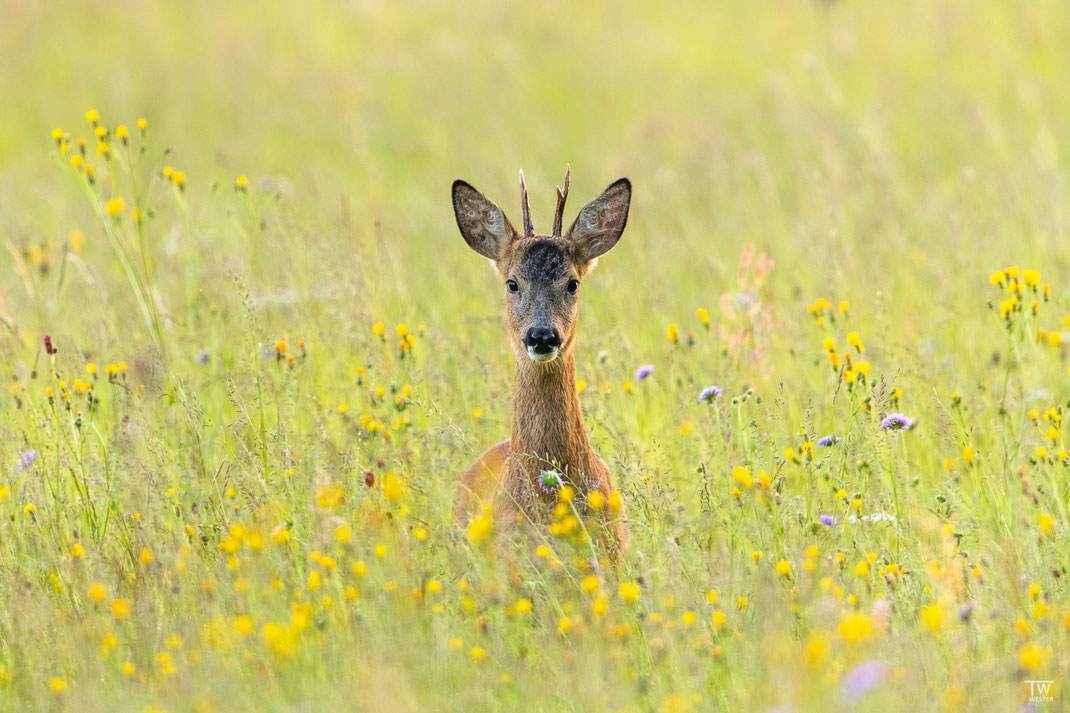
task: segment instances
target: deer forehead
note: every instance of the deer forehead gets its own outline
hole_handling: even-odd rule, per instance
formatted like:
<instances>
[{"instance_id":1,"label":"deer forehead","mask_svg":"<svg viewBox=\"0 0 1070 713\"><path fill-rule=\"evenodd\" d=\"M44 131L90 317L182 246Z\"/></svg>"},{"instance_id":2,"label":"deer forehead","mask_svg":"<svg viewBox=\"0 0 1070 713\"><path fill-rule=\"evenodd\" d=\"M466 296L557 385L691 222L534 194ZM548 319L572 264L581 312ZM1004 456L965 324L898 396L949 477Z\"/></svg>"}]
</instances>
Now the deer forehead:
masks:
<instances>
[{"instance_id":1,"label":"deer forehead","mask_svg":"<svg viewBox=\"0 0 1070 713\"><path fill-rule=\"evenodd\" d=\"M509 257L509 270L528 281L553 281L580 274L580 266L575 263L569 243L559 238L538 237L517 241L513 248Z\"/></svg>"}]
</instances>

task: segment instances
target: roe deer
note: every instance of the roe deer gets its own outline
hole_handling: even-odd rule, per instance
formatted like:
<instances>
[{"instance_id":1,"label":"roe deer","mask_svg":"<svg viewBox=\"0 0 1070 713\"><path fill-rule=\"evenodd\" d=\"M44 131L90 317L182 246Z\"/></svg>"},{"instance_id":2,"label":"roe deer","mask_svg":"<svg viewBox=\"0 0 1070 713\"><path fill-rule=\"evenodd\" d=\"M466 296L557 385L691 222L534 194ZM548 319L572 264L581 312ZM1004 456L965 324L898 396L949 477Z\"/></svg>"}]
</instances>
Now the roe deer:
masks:
<instances>
[{"instance_id":1,"label":"roe deer","mask_svg":"<svg viewBox=\"0 0 1070 713\"><path fill-rule=\"evenodd\" d=\"M510 339L515 356L511 437L490 448L463 474L454 515L460 520L477 501L492 503L496 527L503 531L522 519L539 525L549 522L558 494L539 485L544 470L555 470L575 492L580 509L588 508L589 495L601 492L601 513L613 541L605 543L622 553L628 538L620 497L604 460L592 449L582 416L576 384L574 347L578 317L578 288L597 259L617 243L627 223L632 186L627 178L618 179L582 209L569 230L562 235L562 220L571 174L567 169L563 186L557 189L557 206L551 236L534 234L523 173L520 182L524 234L519 234L498 206L465 181L455 180L451 191L457 224L468 246L491 261L504 282Z\"/></svg>"}]
</instances>

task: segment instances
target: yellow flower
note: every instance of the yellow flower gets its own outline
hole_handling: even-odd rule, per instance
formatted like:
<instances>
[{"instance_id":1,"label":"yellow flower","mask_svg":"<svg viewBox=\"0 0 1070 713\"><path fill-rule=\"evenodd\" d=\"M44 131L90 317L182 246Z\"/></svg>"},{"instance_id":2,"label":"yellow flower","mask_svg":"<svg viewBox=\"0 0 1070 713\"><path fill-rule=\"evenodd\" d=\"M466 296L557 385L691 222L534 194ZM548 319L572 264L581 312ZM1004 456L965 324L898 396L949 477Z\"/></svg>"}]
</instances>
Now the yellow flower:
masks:
<instances>
[{"instance_id":1,"label":"yellow flower","mask_svg":"<svg viewBox=\"0 0 1070 713\"><path fill-rule=\"evenodd\" d=\"M104 585L95 582L90 585L89 592L90 597L92 598L94 602L100 602L106 597L106 591Z\"/></svg>"},{"instance_id":2,"label":"yellow flower","mask_svg":"<svg viewBox=\"0 0 1070 713\"><path fill-rule=\"evenodd\" d=\"M185 185L186 179L184 172L180 171L174 171L171 176L171 179L173 183L181 188Z\"/></svg>"},{"instance_id":3,"label":"yellow flower","mask_svg":"<svg viewBox=\"0 0 1070 713\"><path fill-rule=\"evenodd\" d=\"M869 638L872 634L872 622L868 616L860 613L851 613L842 618L838 627L839 635L849 642L854 643L863 641Z\"/></svg>"},{"instance_id":4,"label":"yellow flower","mask_svg":"<svg viewBox=\"0 0 1070 713\"><path fill-rule=\"evenodd\" d=\"M639 585L634 582L625 582L620 585L619 589L619 593L622 599L629 602L635 602L639 600L641 593Z\"/></svg>"},{"instance_id":5,"label":"yellow flower","mask_svg":"<svg viewBox=\"0 0 1070 713\"><path fill-rule=\"evenodd\" d=\"M963 450L963 459L970 463L974 462L975 458L975 453L974 449L970 446L966 446Z\"/></svg>"},{"instance_id":6,"label":"yellow flower","mask_svg":"<svg viewBox=\"0 0 1070 713\"><path fill-rule=\"evenodd\" d=\"M96 151L98 156L104 156L109 155L110 149L107 143L102 141L98 143Z\"/></svg>"},{"instance_id":7,"label":"yellow flower","mask_svg":"<svg viewBox=\"0 0 1070 713\"><path fill-rule=\"evenodd\" d=\"M143 118L139 118L137 123L139 130L144 131L147 129L147 120Z\"/></svg>"},{"instance_id":8,"label":"yellow flower","mask_svg":"<svg viewBox=\"0 0 1070 713\"><path fill-rule=\"evenodd\" d=\"M1054 425L1048 428L1046 435L1046 438L1051 441L1054 441L1058 439L1058 430Z\"/></svg>"},{"instance_id":9,"label":"yellow flower","mask_svg":"<svg viewBox=\"0 0 1070 713\"><path fill-rule=\"evenodd\" d=\"M851 369L846 369L842 376L843 382L849 384L853 384L857 379L858 375L855 371Z\"/></svg>"},{"instance_id":10,"label":"yellow flower","mask_svg":"<svg viewBox=\"0 0 1070 713\"><path fill-rule=\"evenodd\" d=\"M125 209L125 202L121 197L117 197L108 201L105 206L108 213L113 216L117 216Z\"/></svg>"},{"instance_id":11,"label":"yellow flower","mask_svg":"<svg viewBox=\"0 0 1070 713\"><path fill-rule=\"evenodd\" d=\"M588 495L588 501L591 508L597 511L602 510L605 505L605 497L600 491L594 491Z\"/></svg>"},{"instance_id":12,"label":"yellow flower","mask_svg":"<svg viewBox=\"0 0 1070 713\"><path fill-rule=\"evenodd\" d=\"M1049 648L1043 648L1033 643L1027 643L1020 651L1020 661L1023 668L1033 671L1041 670L1045 667L1052 657L1052 650Z\"/></svg>"},{"instance_id":13,"label":"yellow flower","mask_svg":"<svg viewBox=\"0 0 1070 713\"><path fill-rule=\"evenodd\" d=\"M798 459L796 453L793 448L787 448L783 454L785 459L790 461L797 462Z\"/></svg>"},{"instance_id":14,"label":"yellow flower","mask_svg":"<svg viewBox=\"0 0 1070 713\"><path fill-rule=\"evenodd\" d=\"M936 603L922 608L920 615L921 621L930 631L937 631L943 626L944 616L942 609Z\"/></svg>"},{"instance_id":15,"label":"yellow flower","mask_svg":"<svg viewBox=\"0 0 1070 713\"><path fill-rule=\"evenodd\" d=\"M1048 513L1042 513L1038 518L1038 525L1041 531L1045 533L1051 533L1054 529L1055 520L1052 514Z\"/></svg>"},{"instance_id":16,"label":"yellow flower","mask_svg":"<svg viewBox=\"0 0 1070 713\"><path fill-rule=\"evenodd\" d=\"M65 681L57 677L52 677L49 682L49 687L52 691L56 692L60 692L66 689L67 685Z\"/></svg>"},{"instance_id":17,"label":"yellow flower","mask_svg":"<svg viewBox=\"0 0 1070 713\"><path fill-rule=\"evenodd\" d=\"M23 507L24 514L28 515L32 515L36 512L36 507L33 503L28 503Z\"/></svg>"},{"instance_id":18,"label":"yellow flower","mask_svg":"<svg viewBox=\"0 0 1070 713\"><path fill-rule=\"evenodd\" d=\"M483 649L479 647L473 647L470 651L471 657L475 660L481 660L486 657L487 652Z\"/></svg>"},{"instance_id":19,"label":"yellow flower","mask_svg":"<svg viewBox=\"0 0 1070 713\"><path fill-rule=\"evenodd\" d=\"M584 391L587 385L586 381L581 379L582 380L577 380L576 385L576 389L578 393Z\"/></svg>"},{"instance_id":20,"label":"yellow flower","mask_svg":"<svg viewBox=\"0 0 1070 713\"><path fill-rule=\"evenodd\" d=\"M558 626L559 630L563 633L567 633L571 630L572 626L571 620L567 617L563 617L559 619Z\"/></svg>"},{"instance_id":21,"label":"yellow flower","mask_svg":"<svg viewBox=\"0 0 1070 713\"><path fill-rule=\"evenodd\" d=\"M241 635L248 635L254 630L254 622L252 617L248 615L243 615L236 618L235 623L235 628Z\"/></svg>"},{"instance_id":22,"label":"yellow flower","mask_svg":"<svg viewBox=\"0 0 1070 713\"><path fill-rule=\"evenodd\" d=\"M246 175L241 175L236 178L235 184L237 188L242 189L246 188L248 184L248 179Z\"/></svg>"},{"instance_id":23,"label":"yellow flower","mask_svg":"<svg viewBox=\"0 0 1070 713\"><path fill-rule=\"evenodd\" d=\"M340 414L344 414L347 412L347 408L346 404L339 404L337 407L337 412Z\"/></svg>"},{"instance_id":24,"label":"yellow flower","mask_svg":"<svg viewBox=\"0 0 1070 713\"><path fill-rule=\"evenodd\" d=\"M385 332L385 327L384 323L380 321L374 324L372 328L373 333L377 336L382 337Z\"/></svg>"},{"instance_id":25,"label":"yellow flower","mask_svg":"<svg viewBox=\"0 0 1070 713\"><path fill-rule=\"evenodd\" d=\"M716 610L711 613L711 621L716 631L720 631L724 628L727 618L723 611Z\"/></svg>"},{"instance_id":26,"label":"yellow flower","mask_svg":"<svg viewBox=\"0 0 1070 713\"><path fill-rule=\"evenodd\" d=\"M754 478L747 468L740 466L734 466L732 473L733 481L748 489L753 488L754 484Z\"/></svg>"},{"instance_id":27,"label":"yellow flower","mask_svg":"<svg viewBox=\"0 0 1070 713\"><path fill-rule=\"evenodd\" d=\"M792 570L792 566L790 562L785 560L782 560L777 563L776 568L777 574L785 577L790 575Z\"/></svg>"},{"instance_id":28,"label":"yellow flower","mask_svg":"<svg viewBox=\"0 0 1070 713\"><path fill-rule=\"evenodd\" d=\"M147 548L143 548L140 553L139 557L140 561L144 564L151 564L154 560L154 556L151 550Z\"/></svg>"},{"instance_id":29,"label":"yellow flower","mask_svg":"<svg viewBox=\"0 0 1070 713\"><path fill-rule=\"evenodd\" d=\"M827 337L823 339L823 347L829 352L833 352L835 349L835 345L833 337Z\"/></svg>"},{"instance_id":30,"label":"yellow flower","mask_svg":"<svg viewBox=\"0 0 1070 713\"><path fill-rule=\"evenodd\" d=\"M855 566L855 574L858 576L863 578L868 576L870 572L870 563L866 560L862 560Z\"/></svg>"},{"instance_id":31,"label":"yellow flower","mask_svg":"<svg viewBox=\"0 0 1070 713\"><path fill-rule=\"evenodd\" d=\"M129 134L128 128L124 125L121 125L116 128L115 133L116 137L120 139L125 140L128 138Z\"/></svg>"},{"instance_id":32,"label":"yellow flower","mask_svg":"<svg viewBox=\"0 0 1070 713\"><path fill-rule=\"evenodd\" d=\"M1061 341L1061 333L1057 332L1050 332L1047 337L1047 341L1048 345L1052 347L1056 347L1060 345Z\"/></svg>"},{"instance_id":33,"label":"yellow flower","mask_svg":"<svg viewBox=\"0 0 1070 713\"><path fill-rule=\"evenodd\" d=\"M1038 287L1040 283L1040 272L1033 270L1022 270L1022 280L1027 286L1034 287Z\"/></svg>"},{"instance_id":34,"label":"yellow flower","mask_svg":"<svg viewBox=\"0 0 1070 713\"><path fill-rule=\"evenodd\" d=\"M1006 274L1002 271L996 271L990 275L989 279L991 284L997 286L1002 286L1006 281Z\"/></svg>"},{"instance_id":35,"label":"yellow flower","mask_svg":"<svg viewBox=\"0 0 1070 713\"><path fill-rule=\"evenodd\" d=\"M841 301L839 305L839 309L840 313L845 314L849 311L849 303L846 301Z\"/></svg>"},{"instance_id":36,"label":"yellow flower","mask_svg":"<svg viewBox=\"0 0 1070 713\"><path fill-rule=\"evenodd\" d=\"M125 599L118 598L112 600L112 610L116 618L123 619L129 615L131 607L129 601Z\"/></svg>"},{"instance_id":37,"label":"yellow flower","mask_svg":"<svg viewBox=\"0 0 1070 713\"><path fill-rule=\"evenodd\" d=\"M96 110L90 110L86 113L85 117L88 123L95 124L99 121L99 112Z\"/></svg>"},{"instance_id":38,"label":"yellow flower","mask_svg":"<svg viewBox=\"0 0 1070 713\"><path fill-rule=\"evenodd\" d=\"M709 314L707 310L703 308L699 308L696 312L697 317L703 325L708 326L710 322Z\"/></svg>"},{"instance_id":39,"label":"yellow flower","mask_svg":"<svg viewBox=\"0 0 1070 713\"><path fill-rule=\"evenodd\" d=\"M678 325L674 324L669 324L667 331L668 337L673 343L677 342L678 338Z\"/></svg>"},{"instance_id":40,"label":"yellow flower","mask_svg":"<svg viewBox=\"0 0 1070 713\"><path fill-rule=\"evenodd\" d=\"M528 599L522 598L517 600L514 606L517 613L522 615L532 612L532 602Z\"/></svg>"}]
</instances>

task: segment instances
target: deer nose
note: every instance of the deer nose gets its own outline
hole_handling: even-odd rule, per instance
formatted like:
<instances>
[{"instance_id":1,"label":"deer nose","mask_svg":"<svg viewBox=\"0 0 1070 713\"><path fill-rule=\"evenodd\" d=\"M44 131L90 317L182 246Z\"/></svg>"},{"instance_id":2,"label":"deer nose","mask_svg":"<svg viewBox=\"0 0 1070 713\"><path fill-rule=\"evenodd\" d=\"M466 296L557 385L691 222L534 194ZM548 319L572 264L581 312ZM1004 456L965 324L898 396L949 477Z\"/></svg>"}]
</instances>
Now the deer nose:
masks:
<instances>
[{"instance_id":1,"label":"deer nose","mask_svg":"<svg viewBox=\"0 0 1070 713\"><path fill-rule=\"evenodd\" d=\"M532 327L527 330L523 342L527 348L537 354L548 354L554 351L560 347L561 341L558 331L550 327Z\"/></svg>"}]
</instances>

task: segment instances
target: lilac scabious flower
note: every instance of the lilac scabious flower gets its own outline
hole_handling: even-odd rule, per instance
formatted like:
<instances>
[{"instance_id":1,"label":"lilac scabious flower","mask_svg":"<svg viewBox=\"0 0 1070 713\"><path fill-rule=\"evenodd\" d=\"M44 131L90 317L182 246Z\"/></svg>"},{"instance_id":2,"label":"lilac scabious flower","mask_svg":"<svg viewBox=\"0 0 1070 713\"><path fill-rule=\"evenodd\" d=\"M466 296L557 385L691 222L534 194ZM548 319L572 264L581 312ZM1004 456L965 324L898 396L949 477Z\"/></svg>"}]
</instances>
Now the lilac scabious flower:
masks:
<instances>
[{"instance_id":1,"label":"lilac scabious flower","mask_svg":"<svg viewBox=\"0 0 1070 713\"><path fill-rule=\"evenodd\" d=\"M555 494L560 490L564 483L562 475L558 471L552 470L543 470L537 479L538 486L544 493L551 494Z\"/></svg>"},{"instance_id":2,"label":"lilac scabious flower","mask_svg":"<svg viewBox=\"0 0 1070 713\"><path fill-rule=\"evenodd\" d=\"M823 514L819 516L819 521L823 524L830 527L836 524L836 518L831 515L827 514Z\"/></svg>"},{"instance_id":3,"label":"lilac scabious flower","mask_svg":"<svg viewBox=\"0 0 1070 713\"><path fill-rule=\"evenodd\" d=\"M719 386L712 385L705 388L700 392L699 399L700 403L705 403L712 405L714 401L722 396L723 392Z\"/></svg>"},{"instance_id":4,"label":"lilac scabious flower","mask_svg":"<svg viewBox=\"0 0 1070 713\"><path fill-rule=\"evenodd\" d=\"M635 380L637 381L641 381L648 377L654 371L655 367L651 364L647 364L639 367L636 373Z\"/></svg>"},{"instance_id":5,"label":"lilac scabious flower","mask_svg":"<svg viewBox=\"0 0 1070 713\"><path fill-rule=\"evenodd\" d=\"M916 421L900 413L895 413L889 415L882 420L879 427L884 430L892 432L903 430L910 430L914 428Z\"/></svg>"},{"instance_id":6,"label":"lilac scabious flower","mask_svg":"<svg viewBox=\"0 0 1070 713\"><path fill-rule=\"evenodd\" d=\"M817 445L821 447L829 447L838 443L842 440L842 439L834 434L831 434L821 438L817 441Z\"/></svg>"},{"instance_id":7,"label":"lilac scabious flower","mask_svg":"<svg viewBox=\"0 0 1070 713\"><path fill-rule=\"evenodd\" d=\"M17 472L19 473L23 472L26 468L30 467L37 457L37 451L32 449L24 454L19 460Z\"/></svg>"},{"instance_id":8,"label":"lilac scabious flower","mask_svg":"<svg viewBox=\"0 0 1070 713\"><path fill-rule=\"evenodd\" d=\"M848 698L857 700L882 684L886 674L887 664L879 660L868 660L857 665L845 676L842 686L843 693Z\"/></svg>"}]
</instances>

